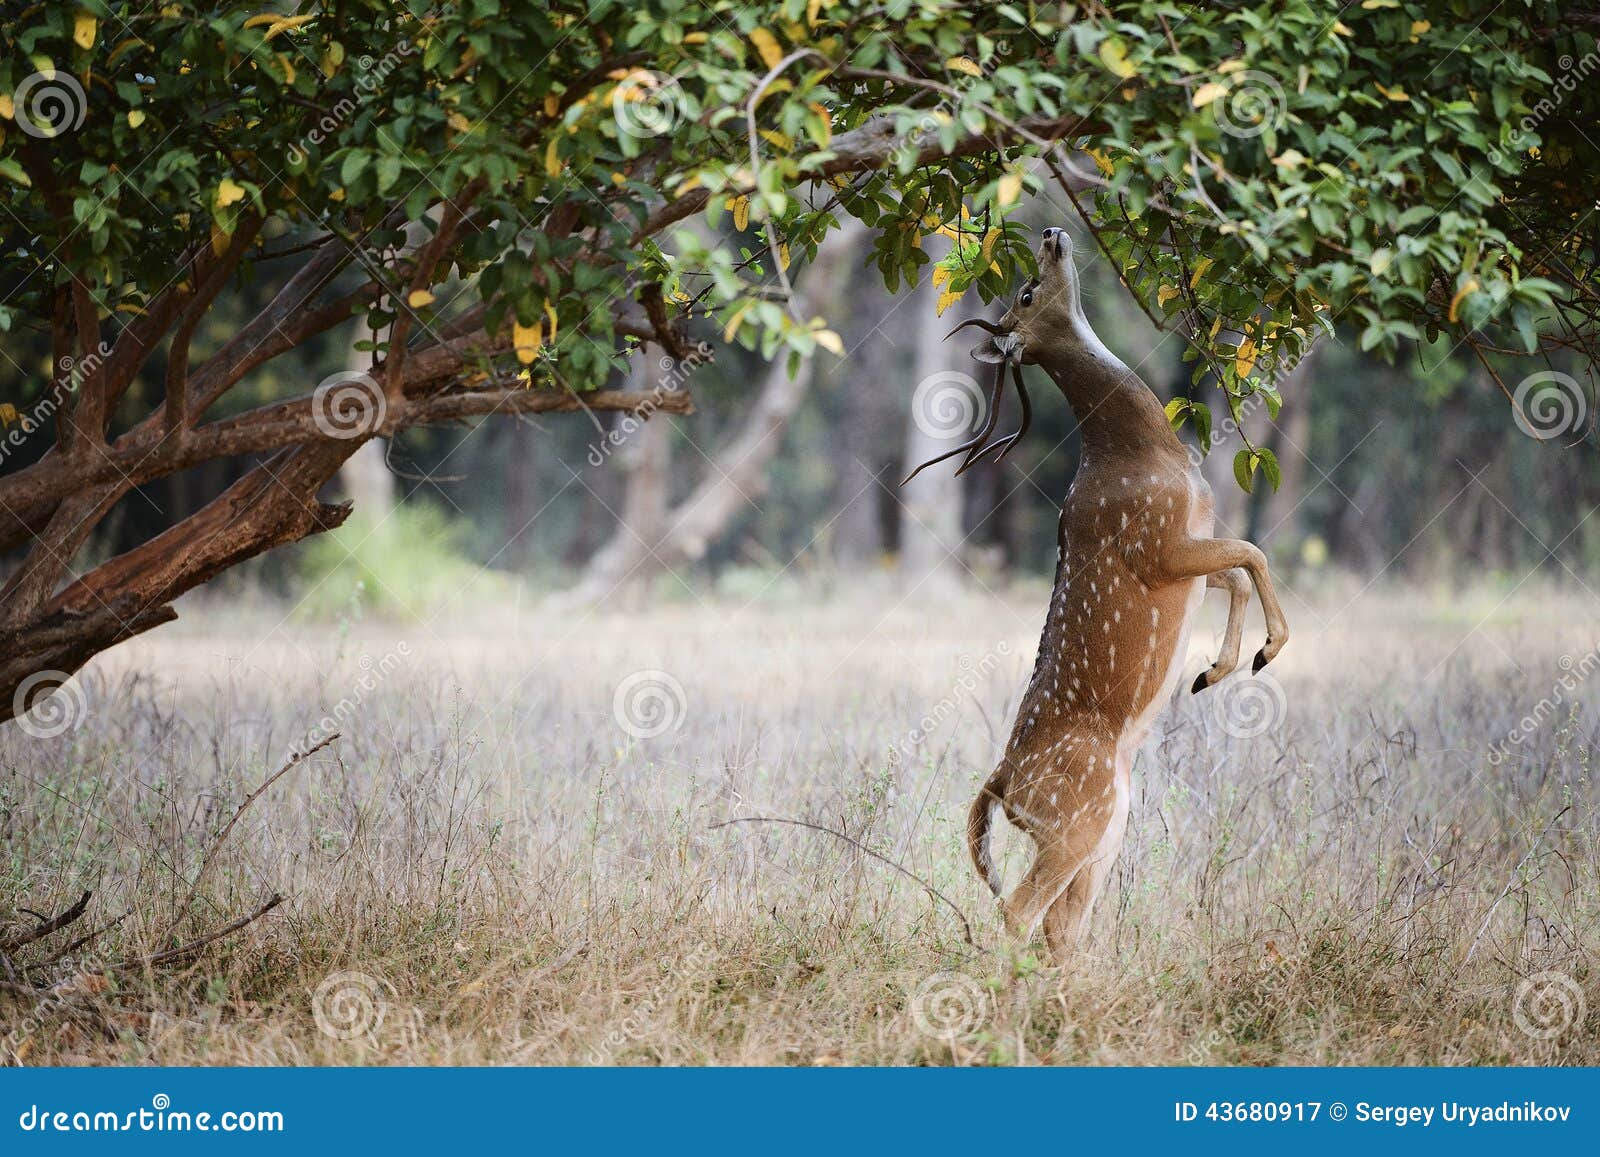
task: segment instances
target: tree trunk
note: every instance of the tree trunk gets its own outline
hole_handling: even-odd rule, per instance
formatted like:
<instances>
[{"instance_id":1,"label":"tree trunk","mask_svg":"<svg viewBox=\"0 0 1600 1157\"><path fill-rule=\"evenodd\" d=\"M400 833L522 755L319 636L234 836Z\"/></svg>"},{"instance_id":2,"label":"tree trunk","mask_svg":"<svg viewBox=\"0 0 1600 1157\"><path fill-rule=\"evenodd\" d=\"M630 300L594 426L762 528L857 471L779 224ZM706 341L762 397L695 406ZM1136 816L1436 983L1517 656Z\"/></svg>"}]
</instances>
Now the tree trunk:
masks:
<instances>
[{"instance_id":1,"label":"tree trunk","mask_svg":"<svg viewBox=\"0 0 1600 1157\"><path fill-rule=\"evenodd\" d=\"M906 328L912 333L911 380L916 383L905 429L905 473L962 443L975 432L984 415L985 393L971 371L977 366L959 345L943 342L943 334L961 318L940 319L935 310L938 288L925 281L904 308L913 311ZM961 461L957 457L930 467L900 488L899 573L904 588L938 596L951 593L962 585L962 482L954 474Z\"/></svg>"},{"instance_id":2,"label":"tree trunk","mask_svg":"<svg viewBox=\"0 0 1600 1157\"><path fill-rule=\"evenodd\" d=\"M632 432L628 445L644 442L628 475L627 488L617 530L574 587L557 598L558 603L587 603L611 596L621 585L643 582L666 570L697 562L723 536L740 512L766 492L770 483L769 468L779 452L787 425L812 384L815 373L814 358L803 358L791 376L786 357L780 356L770 366L749 416L731 440L712 455L697 486L683 502L669 508L668 427ZM807 318L824 312L838 293L850 255L863 230L852 223L826 240L797 290L797 310ZM644 372L682 373L679 367L666 368L651 360Z\"/></svg>"}]
</instances>

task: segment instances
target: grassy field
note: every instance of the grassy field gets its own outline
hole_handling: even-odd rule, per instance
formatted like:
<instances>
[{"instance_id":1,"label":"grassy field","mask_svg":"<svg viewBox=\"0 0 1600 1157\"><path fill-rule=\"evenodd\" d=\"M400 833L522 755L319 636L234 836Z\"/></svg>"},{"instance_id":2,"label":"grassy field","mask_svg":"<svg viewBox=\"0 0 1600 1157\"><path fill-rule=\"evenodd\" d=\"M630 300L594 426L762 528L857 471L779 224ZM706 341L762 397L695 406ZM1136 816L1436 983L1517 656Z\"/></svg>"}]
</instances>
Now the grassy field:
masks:
<instances>
[{"instance_id":1,"label":"grassy field","mask_svg":"<svg viewBox=\"0 0 1600 1157\"><path fill-rule=\"evenodd\" d=\"M1405 591L1331 582L1286 601L1295 635L1267 681L1239 677L1199 698L1181 693L1137 761L1129 838L1083 957L1065 970L1004 948L994 906L965 859L965 808L993 763L1030 667L1047 591L1037 585L940 606L873 590L674 603L621 616L498 604L419 623L309 624L212 602L101 659L61 696L62 724L0 729L0 944L92 891L88 912L69 928L3 955L12 971L0 1004L5 1060L26 1063L294 1064L327 1063L709 1064L1600 1063L1600 823L1592 762L1597 727L1593 598L1556 590ZM147 958L246 916L276 892L285 903L228 937L156 964ZM1190 671L1210 662L1224 609L1214 594L1191 641ZM289 757L337 731L337 737L239 808ZM1028 862L1025 842L1000 825L1008 880ZM721 825L747 816L810 821L850 838L770 821Z\"/></svg>"}]
</instances>

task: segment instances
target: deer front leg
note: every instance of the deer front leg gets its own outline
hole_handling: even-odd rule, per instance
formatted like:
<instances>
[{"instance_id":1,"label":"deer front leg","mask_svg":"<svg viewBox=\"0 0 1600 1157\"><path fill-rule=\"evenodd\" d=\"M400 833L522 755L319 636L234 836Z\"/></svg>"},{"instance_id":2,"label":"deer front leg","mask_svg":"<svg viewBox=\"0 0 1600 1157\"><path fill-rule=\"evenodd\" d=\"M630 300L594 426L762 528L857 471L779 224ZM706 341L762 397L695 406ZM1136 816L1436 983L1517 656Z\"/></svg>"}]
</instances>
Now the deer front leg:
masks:
<instances>
[{"instance_id":1,"label":"deer front leg","mask_svg":"<svg viewBox=\"0 0 1600 1157\"><path fill-rule=\"evenodd\" d=\"M1212 666L1198 675L1190 691L1197 693L1215 684L1237 668L1245 614L1251 585L1246 572L1239 567L1207 575L1207 588L1225 588L1230 594L1229 610L1222 647L1218 658Z\"/></svg>"},{"instance_id":2,"label":"deer front leg","mask_svg":"<svg viewBox=\"0 0 1600 1157\"><path fill-rule=\"evenodd\" d=\"M1288 637L1288 630L1263 553L1253 543L1232 539L1190 539L1176 541L1164 551L1157 563L1163 577L1170 581L1208 577L1236 567L1247 573L1261 602L1266 622L1267 639L1264 646L1253 659L1252 672L1258 671L1280 653Z\"/></svg>"}]
</instances>

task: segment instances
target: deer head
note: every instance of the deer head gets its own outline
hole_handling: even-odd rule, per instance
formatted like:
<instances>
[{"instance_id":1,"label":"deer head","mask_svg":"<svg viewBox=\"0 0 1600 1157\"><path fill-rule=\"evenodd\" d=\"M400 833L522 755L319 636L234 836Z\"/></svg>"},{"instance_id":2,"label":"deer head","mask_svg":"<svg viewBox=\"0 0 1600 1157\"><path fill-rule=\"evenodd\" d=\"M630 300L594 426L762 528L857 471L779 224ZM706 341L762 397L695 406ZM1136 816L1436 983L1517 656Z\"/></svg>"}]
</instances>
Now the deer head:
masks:
<instances>
[{"instance_id":1,"label":"deer head","mask_svg":"<svg viewBox=\"0 0 1600 1157\"><path fill-rule=\"evenodd\" d=\"M920 465L903 482L908 482L924 469L962 453L966 455L955 474L959 475L993 452L997 464L1019 443L1031 424L1031 405L1021 373L1021 365L1040 363L1042 354L1067 335L1089 330L1081 310L1076 269L1073 260L1071 239L1062 228L1043 229L1036 262L1039 273L1019 290L1010 308L997 324L978 317L961 323L946 338L968 327L982 328L990 335L971 351L972 358L993 366L987 421L977 437ZM1019 430L993 442L988 442L997 422L1008 366L1022 408Z\"/></svg>"}]
</instances>

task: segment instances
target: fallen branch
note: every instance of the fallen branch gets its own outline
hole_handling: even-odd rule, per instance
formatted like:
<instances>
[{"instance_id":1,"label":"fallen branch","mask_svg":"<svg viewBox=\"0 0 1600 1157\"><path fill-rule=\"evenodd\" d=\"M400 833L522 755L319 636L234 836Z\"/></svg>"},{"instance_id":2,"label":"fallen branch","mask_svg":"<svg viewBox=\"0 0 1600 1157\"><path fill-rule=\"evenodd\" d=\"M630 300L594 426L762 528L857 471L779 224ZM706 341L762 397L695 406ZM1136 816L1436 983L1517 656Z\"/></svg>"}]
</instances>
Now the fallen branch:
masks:
<instances>
[{"instance_id":1,"label":"fallen branch","mask_svg":"<svg viewBox=\"0 0 1600 1157\"><path fill-rule=\"evenodd\" d=\"M0 944L0 954L9 953L28 944L35 942L75 922L84 915L92 893L86 890L77 902L66 910L54 917L43 921L34 928L14 939Z\"/></svg>"},{"instance_id":2,"label":"fallen branch","mask_svg":"<svg viewBox=\"0 0 1600 1157\"><path fill-rule=\"evenodd\" d=\"M203 857L199 868L184 899L166 929L164 936L175 930L189 912L210 869L216 856L238 822L250 806L282 777L314 754L340 738L340 733L334 732L302 753L297 754L247 795L217 835Z\"/></svg>"}]
</instances>

